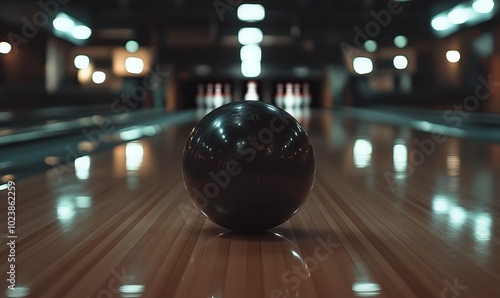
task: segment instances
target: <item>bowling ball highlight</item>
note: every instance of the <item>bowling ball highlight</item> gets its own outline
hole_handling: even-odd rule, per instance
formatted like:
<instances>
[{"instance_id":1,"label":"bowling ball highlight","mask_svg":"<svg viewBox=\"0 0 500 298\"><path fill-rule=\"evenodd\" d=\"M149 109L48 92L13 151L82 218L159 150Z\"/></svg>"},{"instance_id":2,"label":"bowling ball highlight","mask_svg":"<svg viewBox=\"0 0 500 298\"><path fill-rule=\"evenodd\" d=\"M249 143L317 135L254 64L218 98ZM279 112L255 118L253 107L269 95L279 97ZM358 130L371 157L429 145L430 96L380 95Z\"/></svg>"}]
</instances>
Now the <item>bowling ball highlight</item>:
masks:
<instances>
[{"instance_id":1,"label":"bowling ball highlight","mask_svg":"<svg viewBox=\"0 0 500 298\"><path fill-rule=\"evenodd\" d=\"M184 184L196 207L210 220L223 227L242 232L258 232L278 226L293 216L305 202L313 186L315 177L315 159L313 149L306 132L296 120L285 111L267 103L254 101L245 101L227 104L211 112L199 121L190 134L184 149L182 164Z\"/></svg>"}]
</instances>

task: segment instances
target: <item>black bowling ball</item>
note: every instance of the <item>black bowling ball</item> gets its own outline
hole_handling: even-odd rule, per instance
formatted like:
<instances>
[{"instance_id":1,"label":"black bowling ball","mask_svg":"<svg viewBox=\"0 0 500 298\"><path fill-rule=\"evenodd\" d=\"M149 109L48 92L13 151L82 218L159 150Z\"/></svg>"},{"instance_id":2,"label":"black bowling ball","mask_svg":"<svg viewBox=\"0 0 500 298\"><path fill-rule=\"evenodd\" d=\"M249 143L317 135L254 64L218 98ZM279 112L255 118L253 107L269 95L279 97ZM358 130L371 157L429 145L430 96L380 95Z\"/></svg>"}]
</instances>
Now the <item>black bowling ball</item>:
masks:
<instances>
[{"instance_id":1,"label":"black bowling ball","mask_svg":"<svg viewBox=\"0 0 500 298\"><path fill-rule=\"evenodd\" d=\"M258 232L278 226L293 216L304 203L312 188L315 177L315 159L312 146L305 131L293 117L283 110L264 102L246 101L227 104L214 110L201 119L193 129L185 146L182 160L184 184L196 207L209 219L222 227L243 232Z\"/></svg>"}]
</instances>

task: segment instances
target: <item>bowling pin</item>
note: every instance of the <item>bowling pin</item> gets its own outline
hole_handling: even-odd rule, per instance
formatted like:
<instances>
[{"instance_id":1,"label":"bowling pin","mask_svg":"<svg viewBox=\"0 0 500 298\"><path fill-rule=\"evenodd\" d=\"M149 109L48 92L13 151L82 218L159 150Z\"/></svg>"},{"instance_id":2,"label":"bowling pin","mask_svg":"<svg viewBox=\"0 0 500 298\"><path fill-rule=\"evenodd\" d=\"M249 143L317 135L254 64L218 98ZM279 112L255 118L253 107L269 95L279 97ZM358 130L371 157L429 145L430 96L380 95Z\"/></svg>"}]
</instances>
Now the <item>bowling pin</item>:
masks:
<instances>
[{"instance_id":1,"label":"bowling pin","mask_svg":"<svg viewBox=\"0 0 500 298\"><path fill-rule=\"evenodd\" d=\"M206 94L205 99L205 106L207 110L211 110L214 108L213 101L213 83L208 83L207 86Z\"/></svg>"},{"instance_id":2,"label":"bowling pin","mask_svg":"<svg viewBox=\"0 0 500 298\"><path fill-rule=\"evenodd\" d=\"M303 105L303 99L302 95L300 91L300 85L299 83L295 83L294 86L294 98L295 96L294 108L301 108Z\"/></svg>"},{"instance_id":3,"label":"bowling pin","mask_svg":"<svg viewBox=\"0 0 500 298\"><path fill-rule=\"evenodd\" d=\"M292 83L287 83L286 85L285 94L283 99L285 110L289 111L289 110L293 109L294 105L295 99L293 92L293 87Z\"/></svg>"},{"instance_id":4,"label":"bowling pin","mask_svg":"<svg viewBox=\"0 0 500 298\"><path fill-rule=\"evenodd\" d=\"M232 102L231 85L228 83L227 82L224 86L224 104L226 104Z\"/></svg>"},{"instance_id":5,"label":"bowling pin","mask_svg":"<svg viewBox=\"0 0 500 298\"><path fill-rule=\"evenodd\" d=\"M304 106L305 108L309 108L311 105L312 98L310 92L309 87L309 83L304 83L303 86L303 98Z\"/></svg>"},{"instance_id":6,"label":"bowling pin","mask_svg":"<svg viewBox=\"0 0 500 298\"><path fill-rule=\"evenodd\" d=\"M257 101L259 100L259 96L257 92L257 86L256 82L252 81L249 81L247 84L247 91L244 97L244 100Z\"/></svg>"},{"instance_id":7,"label":"bowling pin","mask_svg":"<svg viewBox=\"0 0 500 298\"><path fill-rule=\"evenodd\" d=\"M275 102L276 106L280 108L284 108L284 98L283 89L283 85L282 83L278 83L277 86L277 90L275 98Z\"/></svg>"},{"instance_id":8,"label":"bowling pin","mask_svg":"<svg viewBox=\"0 0 500 298\"><path fill-rule=\"evenodd\" d=\"M198 84L198 91L196 97L196 105L198 109L203 108L204 104L204 85L202 84Z\"/></svg>"},{"instance_id":9,"label":"bowling pin","mask_svg":"<svg viewBox=\"0 0 500 298\"><path fill-rule=\"evenodd\" d=\"M224 103L224 98L222 92L222 84L220 83L216 83L215 86L215 92L213 98L214 109L215 108L217 108L223 105Z\"/></svg>"}]
</instances>

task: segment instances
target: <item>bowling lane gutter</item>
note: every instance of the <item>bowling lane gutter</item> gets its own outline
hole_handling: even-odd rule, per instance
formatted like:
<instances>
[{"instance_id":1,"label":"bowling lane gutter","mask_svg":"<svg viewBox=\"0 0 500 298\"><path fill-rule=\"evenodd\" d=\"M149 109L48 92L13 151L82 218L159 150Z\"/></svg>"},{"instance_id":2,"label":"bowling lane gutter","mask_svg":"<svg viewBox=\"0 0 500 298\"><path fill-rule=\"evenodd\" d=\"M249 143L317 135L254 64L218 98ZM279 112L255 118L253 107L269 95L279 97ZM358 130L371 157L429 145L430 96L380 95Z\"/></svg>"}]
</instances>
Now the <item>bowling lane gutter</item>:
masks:
<instances>
[{"instance_id":1,"label":"bowling lane gutter","mask_svg":"<svg viewBox=\"0 0 500 298\"><path fill-rule=\"evenodd\" d=\"M27 128L15 129L7 129L2 132L0 130L0 145L12 145L20 142L33 141L46 138L67 135L86 129L99 128L99 124L96 124L93 119L96 116L100 117L100 119L105 119L110 120L115 126L125 125L131 122L146 119L150 119L153 117L161 117L166 115L163 110L144 110L142 111L132 112L128 114L116 114L109 116L97 115L83 117L66 121L33 126Z\"/></svg>"},{"instance_id":2,"label":"bowling lane gutter","mask_svg":"<svg viewBox=\"0 0 500 298\"><path fill-rule=\"evenodd\" d=\"M74 156L68 152L79 152L78 148L78 144L83 141L89 141L82 132L85 129L95 129L99 127L97 124L92 126L82 126L78 129L73 129L69 132L65 132L48 138L40 137L28 142L28 141L19 142L6 146L2 146L0 153L2 160L0 160L0 176L8 174L15 174L17 179L23 179L38 173L51 169L52 167L45 164L44 159L48 156L52 156L60 158L62 164L66 163L69 154L71 157L71 163L76 158L81 156ZM121 144L141 138L146 137L152 137L174 126L192 122L196 120L196 114L193 110L173 113L149 113L131 112L126 123L115 123L116 127L112 133L102 135L119 135L121 132L134 130L150 126L155 126L155 131L151 134L143 134L133 139L125 140L119 138L115 141L107 143L101 141L93 151L81 155L89 155L107 150ZM134 113L139 113L140 117L135 117Z\"/></svg>"},{"instance_id":3,"label":"bowling lane gutter","mask_svg":"<svg viewBox=\"0 0 500 298\"><path fill-rule=\"evenodd\" d=\"M436 111L417 110L417 113L402 112L394 111L382 111L370 109L358 108L342 108L334 111L342 115L368 122L390 124L400 126L406 126L418 131L434 134L440 134L458 138L465 138L500 143L500 131L497 129L485 129L484 121L480 124L472 123L465 118L461 118L462 124L458 126L452 126L444 121L445 110L440 113ZM496 122L500 118L489 116L494 118Z\"/></svg>"}]
</instances>

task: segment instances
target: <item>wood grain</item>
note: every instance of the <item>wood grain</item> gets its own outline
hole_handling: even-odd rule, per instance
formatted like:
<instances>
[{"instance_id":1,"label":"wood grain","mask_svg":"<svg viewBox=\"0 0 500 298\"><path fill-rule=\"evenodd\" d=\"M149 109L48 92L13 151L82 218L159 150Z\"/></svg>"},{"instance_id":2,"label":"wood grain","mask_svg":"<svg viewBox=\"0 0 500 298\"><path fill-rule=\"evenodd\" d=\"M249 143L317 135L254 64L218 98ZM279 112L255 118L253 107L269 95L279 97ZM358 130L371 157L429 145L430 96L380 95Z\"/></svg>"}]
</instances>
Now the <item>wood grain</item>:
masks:
<instances>
[{"instance_id":1,"label":"wood grain","mask_svg":"<svg viewBox=\"0 0 500 298\"><path fill-rule=\"evenodd\" d=\"M17 182L16 277L18 292L5 291L7 297L41 297L303 297L500 297L500 203L500 148L498 144L450 138L440 144L420 163L413 162L421 150L415 141L430 140L430 135L403 127L372 123L353 119L328 111L313 111L311 119L305 119L317 158L317 176L313 192L305 205L290 221L261 235L247 236L228 231L213 224L193 208L181 179L181 156L184 143L193 124L175 126L156 136L132 142L91 156L87 179L70 172L61 179L52 171ZM8 249L6 242L7 192L3 190L0 210L2 242L0 249L0 268L6 273ZM0 278L0 287L7 289L6 278ZM384 175L395 175L390 184Z\"/></svg>"}]
</instances>

